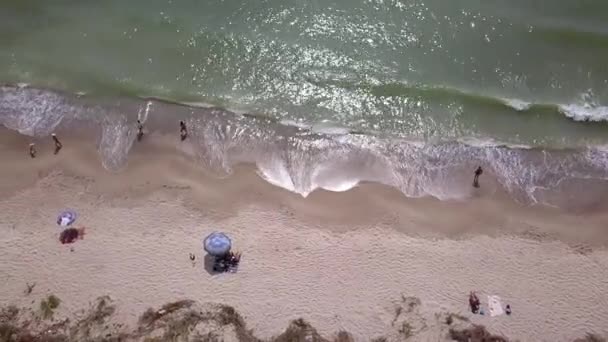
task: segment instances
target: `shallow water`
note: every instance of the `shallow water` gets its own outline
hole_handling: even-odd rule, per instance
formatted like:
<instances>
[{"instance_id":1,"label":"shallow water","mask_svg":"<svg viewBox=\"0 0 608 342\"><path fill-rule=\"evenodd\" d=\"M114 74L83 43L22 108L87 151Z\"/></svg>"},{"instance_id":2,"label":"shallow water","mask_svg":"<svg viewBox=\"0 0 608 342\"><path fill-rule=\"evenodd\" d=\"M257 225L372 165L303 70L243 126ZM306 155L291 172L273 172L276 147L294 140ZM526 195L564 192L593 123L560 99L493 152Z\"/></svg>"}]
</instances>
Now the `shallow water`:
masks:
<instances>
[{"instance_id":1,"label":"shallow water","mask_svg":"<svg viewBox=\"0 0 608 342\"><path fill-rule=\"evenodd\" d=\"M577 146L608 143L608 124L598 123L608 119L608 70L605 61L608 57L608 4L600 0L560 4L544 1L481 2L470 0L453 4L438 0L418 1L264 1L260 3L241 1L148 0L120 1L25 0L0 5L0 80L10 83L24 82L39 86L98 94L153 96L177 101L205 103L306 124L326 123L355 130L407 138L453 140L464 137L538 146ZM576 120L595 122L577 124Z\"/></svg>"}]
</instances>

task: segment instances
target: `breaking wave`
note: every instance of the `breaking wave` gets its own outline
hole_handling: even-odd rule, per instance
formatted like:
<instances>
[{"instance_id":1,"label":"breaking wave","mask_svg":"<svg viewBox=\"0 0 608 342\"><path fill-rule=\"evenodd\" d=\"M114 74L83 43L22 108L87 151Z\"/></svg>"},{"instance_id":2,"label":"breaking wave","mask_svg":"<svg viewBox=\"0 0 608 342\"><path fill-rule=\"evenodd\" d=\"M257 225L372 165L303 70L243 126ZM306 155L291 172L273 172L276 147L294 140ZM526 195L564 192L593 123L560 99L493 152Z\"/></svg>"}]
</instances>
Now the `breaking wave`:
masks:
<instances>
[{"instance_id":1,"label":"breaking wave","mask_svg":"<svg viewBox=\"0 0 608 342\"><path fill-rule=\"evenodd\" d=\"M247 115L241 115L219 108L195 107L156 100L128 99L99 100L36 88L4 86L0 88L0 124L29 136L46 136L55 131L65 134L76 129L93 129L96 133L98 150L105 168L115 171L125 166L136 134L136 119L143 120L148 130L176 134L176 122L183 119L190 129L190 137L187 141L197 160L205 169L228 174L238 163L252 163L257 166L259 175L271 184L305 196L318 189L333 191L347 191L361 182L376 182L396 188L409 197L431 196L442 200L469 198L472 194L472 170L481 164L486 171L483 176L484 188L505 191L518 201L527 204L539 203L564 207L593 204L604 200L608 191L608 152L602 146L576 149L546 149L528 146L512 146L487 139L472 138L445 142L426 142L374 136L336 128L314 129L315 125L303 125Z\"/></svg>"},{"instance_id":2,"label":"breaking wave","mask_svg":"<svg viewBox=\"0 0 608 342\"><path fill-rule=\"evenodd\" d=\"M591 90L581 94L570 103L538 102L514 98L507 98L474 92L456 88L440 86L418 85L413 85L401 83L374 84L358 83L352 83L345 81L316 81L309 79L308 81L316 85L325 86L335 86L350 90L356 89L370 94L377 97L404 97L415 99L421 103L457 103L463 105L469 105L473 108L505 107L516 112L540 112L557 115L563 115L575 121L591 121L595 122L608 121L608 107L600 104L595 98Z\"/></svg>"},{"instance_id":3,"label":"breaking wave","mask_svg":"<svg viewBox=\"0 0 608 342\"><path fill-rule=\"evenodd\" d=\"M573 104L568 105L559 106L560 112L572 119L576 121L608 121L608 107L603 106L597 107L587 104L579 105Z\"/></svg>"}]
</instances>

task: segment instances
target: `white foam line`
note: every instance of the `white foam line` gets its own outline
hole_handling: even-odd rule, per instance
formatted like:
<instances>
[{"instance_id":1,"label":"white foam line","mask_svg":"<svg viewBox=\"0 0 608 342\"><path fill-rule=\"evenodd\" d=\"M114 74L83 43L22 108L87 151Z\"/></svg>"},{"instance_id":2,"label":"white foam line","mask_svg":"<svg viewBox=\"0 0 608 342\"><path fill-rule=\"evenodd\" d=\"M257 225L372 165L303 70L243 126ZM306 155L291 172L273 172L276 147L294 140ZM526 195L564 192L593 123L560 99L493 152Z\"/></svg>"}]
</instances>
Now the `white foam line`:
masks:
<instances>
[{"instance_id":1,"label":"white foam line","mask_svg":"<svg viewBox=\"0 0 608 342\"><path fill-rule=\"evenodd\" d=\"M524 111L529 109L532 105L532 103L517 99L514 99L505 98L501 99L504 104L518 111Z\"/></svg>"},{"instance_id":2,"label":"white foam line","mask_svg":"<svg viewBox=\"0 0 608 342\"><path fill-rule=\"evenodd\" d=\"M566 105L561 105L558 107L560 112L566 116L576 121L594 121L592 122L608 121L608 107L603 106L595 107L588 105L581 105L570 104Z\"/></svg>"}]
</instances>

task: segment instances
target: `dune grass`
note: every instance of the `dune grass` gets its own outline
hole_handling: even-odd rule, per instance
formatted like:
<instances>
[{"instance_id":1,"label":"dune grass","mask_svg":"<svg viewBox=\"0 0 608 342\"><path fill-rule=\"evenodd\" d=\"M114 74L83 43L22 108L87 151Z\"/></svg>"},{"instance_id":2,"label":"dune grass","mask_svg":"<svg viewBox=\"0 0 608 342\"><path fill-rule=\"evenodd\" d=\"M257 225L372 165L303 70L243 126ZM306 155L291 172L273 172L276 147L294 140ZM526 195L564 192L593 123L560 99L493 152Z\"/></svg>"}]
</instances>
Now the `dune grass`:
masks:
<instances>
[{"instance_id":1,"label":"dune grass","mask_svg":"<svg viewBox=\"0 0 608 342\"><path fill-rule=\"evenodd\" d=\"M180 341L219 342L224 340L228 330L238 342L354 342L352 335L346 331L340 331L330 337L321 336L313 326L303 319L294 319L282 333L266 340L257 337L252 330L248 328L242 316L231 306L215 304L200 305L189 299L166 304L157 309L150 308L141 315L135 327L125 327L121 324L111 323L116 309L112 300L106 296L98 298L96 302L92 303L88 311L78 317L72 322L66 319L62 321L47 322L61 302L56 296L51 295L41 301L40 309L44 320L32 321L32 317L41 317L35 314L28 315L16 307L8 306L0 309L0 342L16 341L20 342L33 341L63 342L72 341L118 342L137 341L155 342ZM450 313L444 313L438 316L438 321L446 327L446 340L462 342L507 342L508 338L488 332L485 327L471 324L466 317ZM408 341L418 331L403 317L393 328L398 340ZM573 342L607 342L604 338L592 333ZM406 300L403 311L394 313L399 316L419 305L419 301ZM388 337L380 336L371 341L376 342L388 342Z\"/></svg>"},{"instance_id":2,"label":"dune grass","mask_svg":"<svg viewBox=\"0 0 608 342\"><path fill-rule=\"evenodd\" d=\"M40 303L40 313L42 318L45 319L52 319L54 315L54 310L60 306L61 300L57 297L52 294L47 297L47 298L42 300Z\"/></svg>"}]
</instances>

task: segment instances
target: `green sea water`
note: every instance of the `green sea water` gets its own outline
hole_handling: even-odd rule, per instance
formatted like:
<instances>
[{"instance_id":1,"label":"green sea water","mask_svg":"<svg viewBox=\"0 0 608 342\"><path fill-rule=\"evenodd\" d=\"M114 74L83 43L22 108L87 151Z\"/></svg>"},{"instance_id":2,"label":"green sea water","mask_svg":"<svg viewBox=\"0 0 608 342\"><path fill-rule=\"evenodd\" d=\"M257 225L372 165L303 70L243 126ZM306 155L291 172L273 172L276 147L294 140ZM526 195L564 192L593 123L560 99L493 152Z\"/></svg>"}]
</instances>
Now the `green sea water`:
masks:
<instances>
[{"instance_id":1,"label":"green sea water","mask_svg":"<svg viewBox=\"0 0 608 342\"><path fill-rule=\"evenodd\" d=\"M29 84L98 96L150 96L182 102L205 103L276 118L290 123L331 125L369 133L425 140L459 140L492 141L539 146L563 147L608 144L608 7L608 2L600 0L561 1L527 0L498 1L392 0L333 0L329 1L273 0L258 1L226 0L104 0L5 0L0 3L0 82Z\"/></svg>"}]
</instances>

